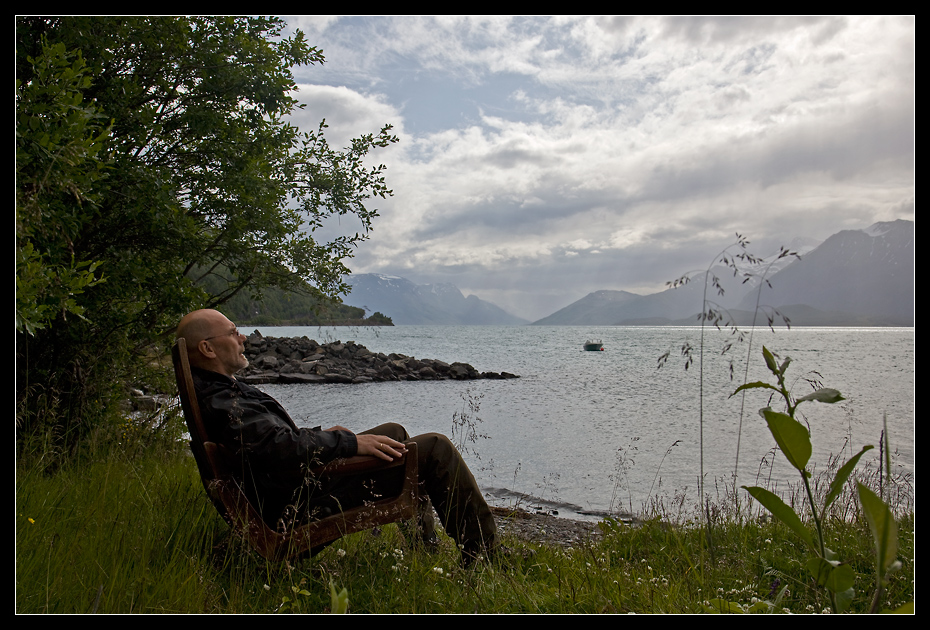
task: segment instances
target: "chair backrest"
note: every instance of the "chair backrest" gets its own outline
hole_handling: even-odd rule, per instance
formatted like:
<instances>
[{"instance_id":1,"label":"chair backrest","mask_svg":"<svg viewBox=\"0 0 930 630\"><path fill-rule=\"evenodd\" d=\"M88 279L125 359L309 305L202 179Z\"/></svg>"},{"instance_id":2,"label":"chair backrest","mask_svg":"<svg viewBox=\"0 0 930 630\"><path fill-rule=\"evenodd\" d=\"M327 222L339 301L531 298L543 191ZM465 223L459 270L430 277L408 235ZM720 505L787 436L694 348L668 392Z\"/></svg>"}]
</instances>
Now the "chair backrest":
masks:
<instances>
[{"instance_id":1,"label":"chair backrest","mask_svg":"<svg viewBox=\"0 0 930 630\"><path fill-rule=\"evenodd\" d=\"M185 338L178 338L172 349L172 356L181 405L190 436L190 446L199 470L204 487L220 514L228 520L230 516L220 500L216 498L210 487L210 483L225 476L218 468L215 453L206 451L205 444L210 441L200 410L192 377Z\"/></svg>"},{"instance_id":2,"label":"chair backrest","mask_svg":"<svg viewBox=\"0 0 930 630\"><path fill-rule=\"evenodd\" d=\"M197 438L201 442L206 441L208 438L202 418L194 387L186 345L186 339L178 338L173 346L172 355L182 408L192 436Z\"/></svg>"}]
</instances>

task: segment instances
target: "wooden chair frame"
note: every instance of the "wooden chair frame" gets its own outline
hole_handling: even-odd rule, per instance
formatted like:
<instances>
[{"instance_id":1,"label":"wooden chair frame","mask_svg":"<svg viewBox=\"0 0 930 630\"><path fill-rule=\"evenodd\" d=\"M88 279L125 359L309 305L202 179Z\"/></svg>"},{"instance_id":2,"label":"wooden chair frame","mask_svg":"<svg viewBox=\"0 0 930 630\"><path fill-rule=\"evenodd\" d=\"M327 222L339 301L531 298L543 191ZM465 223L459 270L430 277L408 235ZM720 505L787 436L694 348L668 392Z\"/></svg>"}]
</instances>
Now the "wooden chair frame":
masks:
<instances>
[{"instance_id":1,"label":"wooden chair frame","mask_svg":"<svg viewBox=\"0 0 930 630\"><path fill-rule=\"evenodd\" d=\"M280 561L310 554L343 536L381 525L416 517L418 501L417 444L407 442L407 454L391 463L372 456L358 456L336 460L311 471L314 475L340 476L361 474L399 466L405 466L404 481L399 495L382 499L310 522L302 523L283 533L269 527L245 495L227 463L229 455L224 447L209 440L201 415L192 379L185 339L179 338L173 346L172 355L182 408L191 438L190 445L206 491L218 511L234 530L240 533L263 558L272 561Z\"/></svg>"}]
</instances>

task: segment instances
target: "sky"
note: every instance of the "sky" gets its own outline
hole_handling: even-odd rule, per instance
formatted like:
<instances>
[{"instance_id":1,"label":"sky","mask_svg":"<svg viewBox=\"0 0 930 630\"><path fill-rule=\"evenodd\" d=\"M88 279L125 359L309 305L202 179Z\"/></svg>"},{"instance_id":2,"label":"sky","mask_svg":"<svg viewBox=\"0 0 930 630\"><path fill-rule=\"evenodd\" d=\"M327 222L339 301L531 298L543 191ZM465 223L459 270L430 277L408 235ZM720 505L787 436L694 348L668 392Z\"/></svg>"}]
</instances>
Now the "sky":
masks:
<instances>
[{"instance_id":1,"label":"sky","mask_svg":"<svg viewBox=\"0 0 930 630\"><path fill-rule=\"evenodd\" d=\"M665 289L666 282L705 267L741 233L755 255L770 256L799 236L822 240L843 229L863 229L879 221L914 219L915 69L915 17L812 17L408 16L388 17L294 16L285 19L325 55L325 64L294 68L299 100L307 106L293 117L300 128L315 129L325 117L329 142L335 148L390 123L401 141L371 155L371 164L384 163L392 197L371 203L380 212L371 235L348 264L354 273L396 274L419 284L447 282L533 322L599 289L648 294Z\"/></svg>"}]
</instances>

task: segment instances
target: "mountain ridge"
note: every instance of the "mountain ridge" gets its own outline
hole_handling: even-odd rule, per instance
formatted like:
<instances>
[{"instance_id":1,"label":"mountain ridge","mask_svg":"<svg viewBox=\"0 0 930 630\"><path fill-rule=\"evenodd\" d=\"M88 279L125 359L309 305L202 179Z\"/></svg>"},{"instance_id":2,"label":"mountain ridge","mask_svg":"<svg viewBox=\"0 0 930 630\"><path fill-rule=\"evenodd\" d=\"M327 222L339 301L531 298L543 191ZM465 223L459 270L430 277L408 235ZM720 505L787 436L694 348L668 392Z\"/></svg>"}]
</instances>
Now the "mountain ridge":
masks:
<instances>
[{"instance_id":1,"label":"mountain ridge","mask_svg":"<svg viewBox=\"0 0 930 630\"><path fill-rule=\"evenodd\" d=\"M382 313L391 318L396 325L522 325L530 323L505 311L492 303L471 295L467 297L452 283L439 283L418 285L403 277L385 274L370 273L353 275L346 280L353 287L343 301L347 304Z\"/></svg>"},{"instance_id":2,"label":"mountain ridge","mask_svg":"<svg viewBox=\"0 0 930 630\"><path fill-rule=\"evenodd\" d=\"M881 222L860 230L842 230L807 251L797 260L785 258L786 264L777 263L766 271L776 271L766 278L771 288L764 288L764 303L772 305L789 318L793 325L882 326L914 326L914 221L901 220ZM604 290L596 291L538 321L532 325L683 325L696 324L703 299L705 272L700 272L681 287L647 295L619 299L619 294L634 295L627 292ZM737 311L754 313L762 266L753 275L756 281L743 284L741 276L734 278L731 270L716 266L709 273L717 276L724 290L722 297L715 292L708 298L716 309L725 309L744 326L747 317ZM798 238L791 245L812 246L810 239Z\"/></svg>"}]
</instances>

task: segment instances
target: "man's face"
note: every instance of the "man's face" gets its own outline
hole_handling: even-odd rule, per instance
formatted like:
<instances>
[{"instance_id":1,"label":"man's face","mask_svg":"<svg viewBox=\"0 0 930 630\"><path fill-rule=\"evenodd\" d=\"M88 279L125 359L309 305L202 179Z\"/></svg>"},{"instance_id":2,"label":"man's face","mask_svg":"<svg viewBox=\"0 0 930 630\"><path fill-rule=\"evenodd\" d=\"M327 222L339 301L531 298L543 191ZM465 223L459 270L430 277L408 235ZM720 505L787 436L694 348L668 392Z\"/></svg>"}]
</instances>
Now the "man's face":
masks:
<instances>
[{"instance_id":1,"label":"man's face","mask_svg":"<svg viewBox=\"0 0 930 630\"><path fill-rule=\"evenodd\" d=\"M238 332L235 325L222 315L217 320L213 327L212 334L205 341L215 353L220 371L230 377L240 370L248 366L249 362L244 355L244 342L246 337Z\"/></svg>"}]
</instances>

